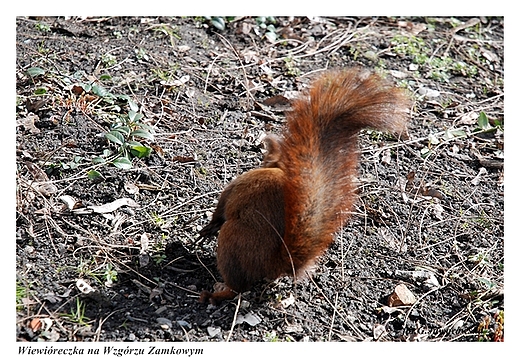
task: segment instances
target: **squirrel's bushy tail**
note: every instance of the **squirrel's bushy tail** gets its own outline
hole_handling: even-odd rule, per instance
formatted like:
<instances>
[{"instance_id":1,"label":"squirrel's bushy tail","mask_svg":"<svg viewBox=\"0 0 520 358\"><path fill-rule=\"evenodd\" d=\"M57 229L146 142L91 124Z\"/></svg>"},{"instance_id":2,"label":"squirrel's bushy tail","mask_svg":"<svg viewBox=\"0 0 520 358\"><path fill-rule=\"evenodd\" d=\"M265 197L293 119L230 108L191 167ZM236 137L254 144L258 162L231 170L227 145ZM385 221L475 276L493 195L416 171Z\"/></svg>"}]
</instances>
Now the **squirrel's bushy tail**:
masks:
<instances>
[{"instance_id":1,"label":"squirrel's bushy tail","mask_svg":"<svg viewBox=\"0 0 520 358\"><path fill-rule=\"evenodd\" d=\"M410 105L410 99L405 91L394 86L376 74L362 69L354 69L329 71L315 80L306 94L302 97L294 101L291 112L287 114L287 128L285 137L282 142L280 165L290 179L285 182L285 230L284 241L288 248L294 268L298 271L308 265L330 245L334 234L348 217L355 199L355 191L354 176L357 171L358 159L358 149L357 140L359 129L368 128L398 133L405 129Z\"/></svg>"}]
</instances>

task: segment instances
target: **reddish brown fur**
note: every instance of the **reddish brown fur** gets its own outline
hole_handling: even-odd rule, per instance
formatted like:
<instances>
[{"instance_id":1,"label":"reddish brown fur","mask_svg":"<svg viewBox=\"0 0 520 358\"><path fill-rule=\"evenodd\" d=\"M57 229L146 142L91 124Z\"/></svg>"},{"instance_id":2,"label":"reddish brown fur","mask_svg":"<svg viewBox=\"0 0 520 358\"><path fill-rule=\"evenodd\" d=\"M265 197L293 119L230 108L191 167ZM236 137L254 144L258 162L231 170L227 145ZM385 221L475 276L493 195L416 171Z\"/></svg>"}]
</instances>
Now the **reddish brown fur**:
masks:
<instances>
[{"instance_id":1,"label":"reddish brown fur","mask_svg":"<svg viewBox=\"0 0 520 358\"><path fill-rule=\"evenodd\" d=\"M332 242L336 232L349 217L355 200L355 185L353 179L357 172L358 158L357 138L359 130L366 127L398 133L405 129L409 99L403 91L394 87L376 75L360 69L349 69L326 72L313 83L307 95L296 100L287 116L287 127L282 138L272 135L266 138L267 151L262 168L256 169L235 178L222 193L211 221L201 232L202 237L215 235L218 231L217 263L228 289L214 294L204 291L201 295L201 301L216 302L234 297L236 292L248 290L253 283L264 278L275 279L283 275L293 275L298 276L326 250Z\"/></svg>"}]
</instances>

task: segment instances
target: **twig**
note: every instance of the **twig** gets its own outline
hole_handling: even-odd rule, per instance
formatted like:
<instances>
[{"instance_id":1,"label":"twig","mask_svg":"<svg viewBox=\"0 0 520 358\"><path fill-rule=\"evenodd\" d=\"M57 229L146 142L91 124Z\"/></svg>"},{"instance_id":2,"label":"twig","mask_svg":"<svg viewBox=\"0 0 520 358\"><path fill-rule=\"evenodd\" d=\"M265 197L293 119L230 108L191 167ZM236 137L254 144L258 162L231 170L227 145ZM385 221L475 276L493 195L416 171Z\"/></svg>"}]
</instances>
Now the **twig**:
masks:
<instances>
[{"instance_id":1,"label":"twig","mask_svg":"<svg viewBox=\"0 0 520 358\"><path fill-rule=\"evenodd\" d=\"M239 293L238 298L237 304L233 319L230 331L226 339L226 342L230 342L229 341L231 337L235 326L238 313L239 309L241 305L241 293Z\"/></svg>"}]
</instances>

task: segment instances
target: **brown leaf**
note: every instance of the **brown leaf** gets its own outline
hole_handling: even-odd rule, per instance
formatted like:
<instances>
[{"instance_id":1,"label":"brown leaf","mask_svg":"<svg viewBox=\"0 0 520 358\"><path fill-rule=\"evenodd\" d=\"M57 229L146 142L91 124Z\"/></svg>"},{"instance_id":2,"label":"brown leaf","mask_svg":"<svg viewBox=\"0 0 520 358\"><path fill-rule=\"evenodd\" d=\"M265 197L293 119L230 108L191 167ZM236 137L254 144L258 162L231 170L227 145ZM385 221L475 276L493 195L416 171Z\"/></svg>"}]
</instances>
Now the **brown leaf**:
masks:
<instances>
[{"instance_id":1,"label":"brown leaf","mask_svg":"<svg viewBox=\"0 0 520 358\"><path fill-rule=\"evenodd\" d=\"M29 324L29 326L33 332L39 331L41 329L42 325L42 323L40 319L38 318L34 318Z\"/></svg>"}]
</instances>

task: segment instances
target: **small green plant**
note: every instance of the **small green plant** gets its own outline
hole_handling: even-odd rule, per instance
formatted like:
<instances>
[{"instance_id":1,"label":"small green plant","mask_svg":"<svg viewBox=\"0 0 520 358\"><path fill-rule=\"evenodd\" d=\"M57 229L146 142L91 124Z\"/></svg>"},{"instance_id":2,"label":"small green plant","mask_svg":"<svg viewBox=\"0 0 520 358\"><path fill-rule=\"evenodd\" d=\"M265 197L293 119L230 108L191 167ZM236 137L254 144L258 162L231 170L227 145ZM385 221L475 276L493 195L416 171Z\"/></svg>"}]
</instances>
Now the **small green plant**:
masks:
<instances>
[{"instance_id":1,"label":"small green plant","mask_svg":"<svg viewBox=\"0 0 520 358\"><path fill-rule=\"evenodd\" d=\"M181 36L179 35L178 28L174 26L165 24L161 24L152 28L155 33L163 34L167 35L169 37L171 46L173 47L175 43L175 40L180 40Z\"/></svg>"},{"instance_id":2,"label":"small green plant","mask_svg":"<svg viewBox=\"0 0 520 358\"><path fill-rule=\"evenodd\" d=\"M292 57L285 57L284 60L285 67L287 75L295 77L297 77L301 75L301 71L297 66L296 62L295 61Z\"/></svg>"},{"instance_id":3,"label":"small green plant","mask_svg":"<svg viewBox=\"0 0 520 358\"><path fill-rule=\"evenodd\" d=\"M151 251L150 257L152 258L156 265L158 265L165 261L167 259L167 255L165 253L165 244L167 239L167 235L164 233L162 233L159 239L155 242L153 244L150 248L150 253Z\"/></svg>"},{"instance_id":4,"label":"small green plant","mask_svg":"<svg viewBox=\"0 0 520 358\"><path fill-rule=\"evenodd\" d=\"M36 29L43 32L50 32L51 30L50 26L48 24L40 22L37 22L35 25Z\"/></svg>"},{"instance_id":5,"label":"small green plant","mask_svg":"<svg viewBox=\"0 0 520 358\"><path fill-rule=\"evenodd\" d=\"M16 301L17 309L21 309L23 306L23 299L25 299L26 298L28 294L27 289L21 282L17 281L16 284Z\"/></svg>"},{"instance_id":6,"label":"small green plant","mask_svg":"<svg viewBox=\"0 0 520 358\"><path fill-rule=\"evenodd\" d=\"M429 55L428 56L429 51L423 39L415 36L396 35L391 41L393 47L392 49L396 54L404 56L411 56L413 62L419 64L424 64L428 61Z\"/></svg>"},{"instance_id":7,"label":"small green plant","mask_svg":"<svg viewBox=\"0 0 520 358\"><path fill-rule=\"evenodd\" d=\"M430 67L430 71L429 76L434 79L438 81L442 81L447 82L451 76L449 70L453 62L453 60L449 57L433 57L429 62Z\"/></svg>"},{"instance_id":8,"label":"small green plant","mask_svg":"<svg viewBox=\"0 0 520 358\"><path fill-rule=\"evenodd\" d=\"M108 148L103 150L102 154L93 158L93 163L98 164L103 164L110 163L119 168L128 169L132 167L131 159L134 157L141 158L148 157L152 151L152 147L142 143L137 139L154 141L154 132L152 128L143 122L144 115L139 112L139 106L126 95L115 95L111 93L103 86L97 83L79 83L73 86L73 91L77 94L64 101L66 107L71 109L76 108L86 113L96 112L97 113L111 123L109 132L104 133L104 136L110 144L116 148L114 152ZM97 179L101 175L96 171L92 171L88 173L90 179ZM122 106L126 102L130 108L126 114L118 114L122 112ZM90 102L83 100L88 95L95 95L97 100ZM34 68L30 71L33 76L38 75L42 72ZM102 75L103 80L110 80L110 76ZM70 169L77 163L72 162L68 164Z\"/></svg>"},{"instance_id":9,"label":"small green plant","mask_svg":"<svg viewBox=\"0 0 520 358\"><path fill-rule=\"evenodd\" d=\"M477 122L477 126L474 131L492 132L496 131L498 129L503 130L503 124L501 120L496 120L491 123L488 117L485 112L480 112Z\"/></svg>"},{"instance_id":10,"label":"small green plant","mask_svg":"<svg viewBox=\"0 0 520 358\"><path fill-rule=\"evenodd\" d=\"M154 77L155 77L161 81L163 81L167 83L170 83L177 79L177 75L176 74L180 67L179 64L175 64L169 63L169 67L168 69L156 68L152 68L151 71Z\"/></svg>"},{"instance_id":11,"label":"small green plant","mask_svg":"<svg viewBox=\"0 0 520 358\"><path fill-rule=\"evenodd\" d=\"M235 19L232 17L214 16L210 17L208 16L204 18L212 25L212 26L221 31L223 31L226 27L226 23Z\"/></svg>"},{"instance_id":12,"label":"small green plant","mask_svg":"<svg viewBox=\"0 0 520 358\"><path fill-rule=\"evenodd\" d=\"M137 138L153 141L154 139L153 129L141 121L144 115L137 112L137 105L130 101L130 109L127 115L118 117L112 125L110 131L104 134L105 138L114 146L116 147L116 151L115 155L111 156L111 152L104 151L103 155L97 157L93 159L93 163L105 163L110 162L115 166L122 169L130 169L132 166L132 157L143 158L150 156L152 148L138 141Z\"/></svg>"},{"instance_id":13,"label":"small green plant","mask_svg":"<svg viewBox=\"0 0 520 358\"><path fill-rule=\"evenodd\" d=\"M109 53L105 53L107 54L102 54L101 59L101 63L106 66L104 67L109 67L113 66L117 63L117 59L116 56Z\"/></svg>"},{"instance_id":14,"label":"small green plant","mask_svg":"<svg viewBox=\"0 0 520 358\"><path fill-rule=\"evenodd\" d=\"M488 266L490 265L488 255L487 257L486 253L480 252L479 253L472 255L471 254L468 258L468 261L478 266ZM485 282L481 281L484 283L487 285L487 282Z\"/></svg>"},{"instance_id":15,"label":"small green plant","mask_svg":"<svg viewBox=\"0 0 520 358\"><path fill-rule=\"evenodd\" d=\"M85 316L86 304L78 297L76 297L76 303L75 307L71 308L71 313L67 314L63 314L62 316L66 318L70 321L81 325L88 325L89 323L89 318Z\"/></svg>"},{"instance_id":16,"label":"small green plant","mask_svg":"<svg viewBox=\"0 0 520 358\"><path fill-rule=\"evenodd\" d=\"M150 214L151 220L154 224L155 226L159 227L159 228L163 226L167 223L165 219L163 219L160 215L155 212L151 212Z\"/></svg>"},{"instance_id":17,"label":"small green plant","mask_svg":"<svg viewBox=\"0 0 520 358\"><path fill-rule=\"evenodd\" d=\"M108 287L109 287L118 280L118 273L111 263L107 263L103 266L99 266L95 267L93 266L97 265L94 258L89 261L82 261L79 266L74 269L79 275L81 277L87 277L91 278L95 280L99 283Z\"/></svg>"},{"instance_id":18,"label":"small green plant","mask_svg":"<svg viewBox=\"0 0 520 358\"><path fill-rule=\"evenodd\" d=\"M275 23L276 25L276 20L274 17L270 16L260 16L255 19L256 23L256 24L261 30L265 31L264 35L270 42L274 42L277 40L278 36L276 32Z\"/></svg>"},{"instance_id":19,"label":"small green plant","mask_svg":"<svg viewBox=\"0 0 520 358\"><path fill-rule=\"evenodd\" d=\"M208 175L208 171L207 168L206 168L202 166L200 167L199 168L199 173L203 175L203 176L207 176Z\"/></svg>"},{"instance_id":20,"label":"small green plant","mask_svg":"<svg viewBox=\"0 0 520 358\"><path fill-rule=\"evenodd\" d=\"M56 175L61 176L61 171L64 170L72 170L77 169L80 165L84 158L80 156L74 155L72 159L66 162L46 162L45 165L45 172L49 175Z\"/></svg>"},{"instance_id":21,"label":"small green plant","mask_svg":"<svg viewBox=\"0 0 520 358\"><path fill-rule=\"evenodd\" d=\"M167 259L167 258L166 254L162 253L157 253L159 254L152 255L152 259L153 259L156 265L159 265Z\"/></svg>"},{"instance_id":22,"label":"small green plant","mask_svg":"<svg viewBox=\"0 0 520 358\"><path fill-rule=\"evenodd\" d=\"M75 155L69 162L63 163L62 161L61 166L64 170L72 169L76 169L80 164L80 163L84 158L80 156Z\"/></svg>"},{"instance_id":23,"label":"small green plant","mask_svg":"<svg viewBox=\"0 0 520 358\"><path fill-rule=\"evenodd\" d=\"M148 61L149 59L149 57L145 49L141 47L139 49L135 49L136 56L138 60L143 60Z\"/></svg>"},{"instance_id":24,"label":"small green plant","mask_svg":"<svg viewBox=\"0 0 520 358\"><path fill-rule=\"evenodd\" d=\"M265 333L264 337L264 341L269 342L278 342L280 341L277 335L276 331L271 331L273 332L269 332Z\"/></svg>"},{"instance_id":25,"label":"small green plant","mask_svg":"<svg viewBox=\"0 0 520 358\"><path fill-rule=\"evenodd\" d=\"M118 277L118 273L110 263L106 264L106 265L102 275L104 282L105 286L110 287L117 281Z\"/></svg>"},{"instance_id":26,"label":"small green plant","mask_svg":"<svg viewBox=\"0 0 520 358\"><path fill-rule=\"evenodd\" d=\"M44 54L48 54L50 51L50 49L46 47L46 43L45 40L41 40L38 44L38 50L37 48L38 53L44 55Z\"/></svg>"}]
</instances>

